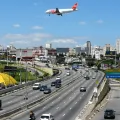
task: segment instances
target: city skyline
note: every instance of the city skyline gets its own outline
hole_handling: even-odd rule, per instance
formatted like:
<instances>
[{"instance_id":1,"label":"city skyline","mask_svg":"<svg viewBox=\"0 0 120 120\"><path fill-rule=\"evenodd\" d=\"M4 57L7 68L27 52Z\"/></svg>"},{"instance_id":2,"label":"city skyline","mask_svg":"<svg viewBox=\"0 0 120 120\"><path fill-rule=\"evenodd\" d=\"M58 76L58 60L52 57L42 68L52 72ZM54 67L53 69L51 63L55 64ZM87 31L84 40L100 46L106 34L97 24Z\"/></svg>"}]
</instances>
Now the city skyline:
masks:
<instances>
[{"instance_id":1,"label":"city skyline","mask_svg":"<svg viewBox=\"0 0 120 120\"><path fill-rule=\"evenodd\" d=\"M70 2L69 3L62 0L56 3L55 0L48 1L46 0L28 0L24 1L22 0L20 1L12 0L11 1L3 0L0 5L1 9L0 14L1 20L0 24L1 28L0 37L0 44L4 46L6 46L10 44L12 44L18 48L21 48L38 46L42 45L43 46L47 43L52 43L53 47L53 48L60 47L72 47L72 48L78 45L85 46L83 45L87 42L85 41L91 41L93 47L95 45L103 46L106 44L110 44L114 46L115 46L116 41L119 37L119 21L120 17L118 16L119 8L120 10L119 5L120 1L116 0L116 2L115 2L111 0L102 1L104 0L98 1L93 0L89 1L85 0L83 1L79 1L78 4L78 11L68 14L63 14L62 18L61 16L54 15L48 16L45 12L47 9L56 8L56 7L61 8L70 8L77 2L73 0L68 1Z\"/></svg>"}]
</instances>

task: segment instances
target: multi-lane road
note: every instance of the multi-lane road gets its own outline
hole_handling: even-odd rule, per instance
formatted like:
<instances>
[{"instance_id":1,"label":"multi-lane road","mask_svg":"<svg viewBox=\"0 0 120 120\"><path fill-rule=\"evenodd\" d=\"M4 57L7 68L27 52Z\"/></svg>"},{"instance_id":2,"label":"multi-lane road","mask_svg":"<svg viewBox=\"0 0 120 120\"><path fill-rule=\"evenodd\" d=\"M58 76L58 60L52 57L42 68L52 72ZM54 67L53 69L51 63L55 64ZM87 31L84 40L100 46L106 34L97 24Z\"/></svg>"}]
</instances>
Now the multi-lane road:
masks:
<instances>
[{"instance_id":1,"label":"multi-lane road","mask_svg":"<svg viewBox=\"0 0 120 120\"><path fill-rule=\"evenodd\" d=\"M90 80L86 80L83 75L82 77L79 71L75 72L76 71L71 71L71 75L70 76L66 76L66 72L64 70L61 76L62 82L62 86L63 86L69 82L75 80L72 83L64 87L59 91L51 97L50 97L46 100L33 108L32 109L35 113L37 119L35 120L39 120L41 114L46 113L51 113L55 118L55 120L74 120L80 111L88 101L90 97L92 94L93 89L95 85L95 80L101 80L104 74L101 72L97 72L97 73L92 70L89 70ZM25 90L21 90L17 92L12 94L1 97L1 98L3 102L3 112L7 111L16 107L21 106L24 104L26 104L23 96L25 92ZM27 88L28 94L28 98L27 102L33 101L43 96L44 94L38 90L32 90L31 86ZM27 120L29 117L29 113L30 109L29 109L25 111L24 112L13 117L8 118L10 119L13 120L20 120L22 119ZM42 82L41 84L46 84L50 87L50 83L56 79L50 79L50 80ZM83 86L87 87L87 91L85 93L81 93L80 90L81 85L83 88ZM94 75L96 74L96 79L95 79L92 79L93 74ZM54 89L56 88L52 87L52 91L54 91ZM85 73L85 71L83 70L84 72L82 73ZM1 114L2 112L2 111L0 112Z\"/></svg>"},{"instance_id":2,"label":"multi-lane road","mask_svg":"<svg viewBox=\"0 0 120 120\"><path fill-rule=\"evenodd\" d=\"M108 102L103 108L104 109L101 109L99 113L97 113L93 119L94 120L104 120L104 111L107 109L112 109L116 111L115 114L115 120L120 120L120 87L111 87L111 90L109 95Z\"/></svg>"}]
</instances>

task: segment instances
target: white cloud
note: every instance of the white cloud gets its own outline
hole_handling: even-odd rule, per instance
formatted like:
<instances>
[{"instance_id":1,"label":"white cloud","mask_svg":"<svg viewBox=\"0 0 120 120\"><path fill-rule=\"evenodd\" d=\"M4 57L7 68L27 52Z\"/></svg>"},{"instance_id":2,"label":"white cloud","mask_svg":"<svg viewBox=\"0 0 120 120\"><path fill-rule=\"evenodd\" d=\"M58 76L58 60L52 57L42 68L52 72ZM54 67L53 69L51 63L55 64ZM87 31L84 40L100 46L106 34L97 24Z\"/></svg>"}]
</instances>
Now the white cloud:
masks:
<instances>
[{"instance_id":1,"label":"white cloud","mask_svg":"<svg viewBox=\"0 0 120 120\"><path fill-rule=\"evenodd\" d=\"M83 47L83 48L87 46L87 43L85 43L83 44L78 45L75 47Z\"/></svg>"},{"instance_id":2,"label":"white cloud","mask_svg":"<svg viewBox=\"0 0 120 120\"><path fill-rule=\"evenodd\" d=\"M12 44L26 44L30 43L30 41L26 41L22 40L24 41L20 40L22 41L14 41L9 43Z\"/></svg>"},{"instance_id":3,"label":"white cloud","mask_svg":"<svg viewBox=\"0 0 120 120\"><path fill-rule=\"evenodd\" d=\"M32 43L32 44L36 41L40 41L46 38L50 38L53 37L49 34L41 33L34 33L30 34L7 34L4 36L3 36L2 40L6 41L10 41L11 44L23 44Z\"/></svg>"},{"instance_id":4,"label":"white cloud","mask_svg":"<svg viewBox=\"0 0 120 120\"><path fill-rule=\"evenodd\" d=\"M50 42L52 43L59 43L72 44L76 44L77 42L73 39L55 39Z\"/></svg>"},{"instance_id":5,"label":"white cloud","mask_svg":"<svg viewBox=\"0 0 120 120\"><path fill-rule=\"evenodd\" d=\"M20 24L14 24L13 27L18 28L20 27Z\"/></svg>"},{"instance_id":6,"label":"white cloud","mask_svg":"<svg viewBox=\"0 0 120 120\"><path fill-rule=\"evenodd\" d=\"M96 21L97 23L101 24L105 21L101 20Z\"/></svg>"},{"instance_id":7,"label":"white cloud","mask_svg":"<svg viewBox=\"0 0 120 120\"><path fill-rule=\"evenodd\" d=\"M40 26L33 26L32 29L39 30L44 28Z\"/></svg>"},{"instance_id":8,"label":"white cloud","mask_svg":"<svg viewBox=\"0 0 120 120\"><path fill-rule=\"evenodd\" d=\"M84 21L80 21L79 24L81 25L85 25L87 23Z\"/></svg>"}]
</instances>

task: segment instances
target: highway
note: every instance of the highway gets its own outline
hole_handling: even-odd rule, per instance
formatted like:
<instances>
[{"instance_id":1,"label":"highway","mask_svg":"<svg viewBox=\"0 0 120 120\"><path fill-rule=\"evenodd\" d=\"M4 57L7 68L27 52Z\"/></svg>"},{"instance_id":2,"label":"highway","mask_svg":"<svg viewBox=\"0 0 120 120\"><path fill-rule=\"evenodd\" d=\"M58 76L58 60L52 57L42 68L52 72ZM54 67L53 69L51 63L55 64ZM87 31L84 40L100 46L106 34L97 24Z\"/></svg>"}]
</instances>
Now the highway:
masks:
<instances>
[{"instance_id":1,"label":"highway","mask_svg":"<svg viewBox=\"0 0 120 120\"><path fill-rule=\"evenodd\" d=\"M104 120L104 111L107 109L112 109L116 111L115 114L115 118L116 116L115 120L120 120L120 87L111 87L110 94L108 99L108 103L102 108L104 109L99 110L101 111L97 113L99 114L96 114L94 118L91 120Z\"/></svg>"},{"instance_id":2,"label":"highway","mask_svg":"<svg viewBox=\"0 0 120 120\"><path fill-rule=\"evenodd\" d=\"M56 94L40 104L36 106L32 109L35 113L37 119L35 120L39 120L41 114L46 113L50 113L54 116L55 120L73 120L77 116L80 111L88 101L92 93L93 89L95 85L95 80L98 79L98 80L102 79L103 75L103 73L98 71L96 79L92 79L92 76L90 80L85 80L84 76L77 79L74 82L63 89L60 90L62 91L58 91L57 94ZM29 114L30 108L23 113L17 115L8 119L13 120L22 120L20 119L27 120L29 118ZM87 87L87 89L86 93L81 93L80 90L80 86L83 87L83 86ZM91 75L97 74L94 71L90 71ZM77 73L76 77L78 75ZM80 72L79 75L80 76ZM73 79L72 77L71 79Z\"/></svg>"},{"instance_id":3,"label":"highway","mask_svg":"<svg viewBox=\"0 0 120 120\"><path fill-rule=\"evenodd\" d=\"M1 97L0 98L2 101L2 109L4 110L0 111L0 115L1 114L5 112L9 111L17 107L19 107L26 104L27 101L27 103L37 100L35 99L39 99L43 96L47 96L48 95L43 95L45 94L41 91L37 90L33 90L32 87L33 86L30 86L26 87L26 89L23 89L18 91L14 93L9 94L5 96ZM79 74L81 73L77 72L71 70L71 76L66 76L66 72L64 69L62 73L60 76L62 81L62 85L64 85L68 83L68 82L74 80L72 79L80 76ZM54 81L56 77L55 77L53 78L52 78L46 81L42 81L41 84L48 85L46 86L50 87L52 81ZM28 100L24 100L25 95L28 96ZM52 91L56 89L58 89L54 87L50 88L52 89Z\"/></svg>"}]
</instances>

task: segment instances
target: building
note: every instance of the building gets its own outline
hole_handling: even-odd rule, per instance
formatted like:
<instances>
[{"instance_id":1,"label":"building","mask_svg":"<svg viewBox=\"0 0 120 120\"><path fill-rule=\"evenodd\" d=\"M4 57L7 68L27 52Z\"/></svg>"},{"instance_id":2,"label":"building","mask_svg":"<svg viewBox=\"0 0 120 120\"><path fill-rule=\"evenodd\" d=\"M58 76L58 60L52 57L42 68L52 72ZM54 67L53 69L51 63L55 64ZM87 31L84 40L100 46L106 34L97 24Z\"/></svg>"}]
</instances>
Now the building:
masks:
<instances>
[{"instance_id":1,"label":"building","mask_svg":"<svg viewBox=\"0 0 120 120\"><path fill-rule=\"evenodd\" d=\"M91 56L94 57L95 55L95 59L96 59L100 60L100 56L103 55L103 48L99 46L91 46Z\"/></svg>"},{"instance_id":2,"label":"building","mask_svg":"<svg viewBox=\"0 0 120 120\"><path fill-rule=\"evenodd\" d=\"M70 47L69 52L70 57L72 55L76 55L76 49L74 47L73 49L71 48Z\"/></svg>"},{"instance_id":3,"label":"building","mask_svg":"<svg viewBox=\"0 0 120 120\"><path fill-rule=\"evenodd\" d=\"M91 42L89 41L86 42L87 45L86 46L88 50L87 53L87 55L91 55Z\"/></svg>"},{"instance_id":4,"label":"building","mask_svg":"<svg viewBox=\"0 0 120 120\"><path fill-rule=\"evenodd\" d=\"M114 47L109 44L105 44L105 46L103 48L103 55L106 56L106 51L115 51L115 47Z\"/></svg>"},{"instance_id":5,"label":"building","mask_svg":"<svg viewBox=\"0 0 120 120\"><path fill-rule=\"evenodd\" d=\"M116 49L118 55L120 52L120 39L117 39L116 44Z\"/></svg>"},{"instance_id":6,"label":"building","mask_svg":"<svg viewBox=\"0 0 120 120\"><path fill-rule=\"evenodd\" d=\"M52 44L50 43L51 44L46 44L46 48L52 49L50 48L52 48Z\"/></svg>"},{"instance_id":7,"label":"building","mask_svg":"<svg viewBox=\"0 0 120 120\"><path fill-rule=\"evenodd\" d=\"M56 48L57 54L57 55L61 54L65 55L69 54L69 48Z\"/></svg>"},{"instance_id":8,"label":"building","mask_svg":"<svg viewBox=\"0 0 120 120\"><path fill-rule=\"evenodd\" d=\"M82 52L83 53L87 54L88 50L88 48L87 47L83 47L78 46L75 48L77 56L79 54L80 56Z\"/></svg>"}]
</instances>

